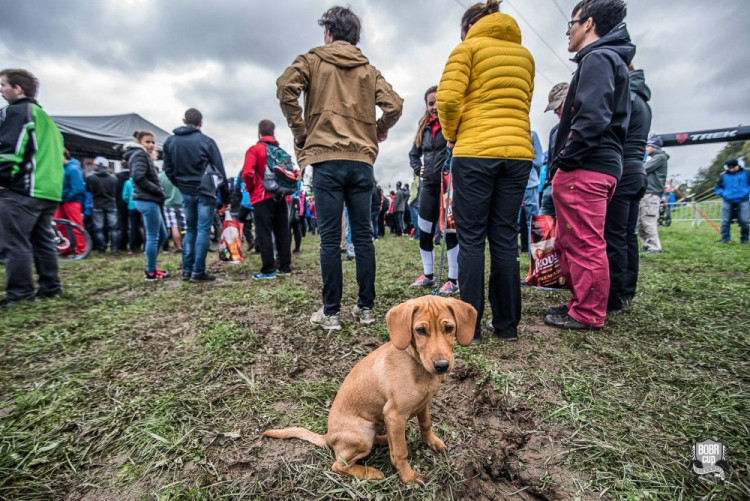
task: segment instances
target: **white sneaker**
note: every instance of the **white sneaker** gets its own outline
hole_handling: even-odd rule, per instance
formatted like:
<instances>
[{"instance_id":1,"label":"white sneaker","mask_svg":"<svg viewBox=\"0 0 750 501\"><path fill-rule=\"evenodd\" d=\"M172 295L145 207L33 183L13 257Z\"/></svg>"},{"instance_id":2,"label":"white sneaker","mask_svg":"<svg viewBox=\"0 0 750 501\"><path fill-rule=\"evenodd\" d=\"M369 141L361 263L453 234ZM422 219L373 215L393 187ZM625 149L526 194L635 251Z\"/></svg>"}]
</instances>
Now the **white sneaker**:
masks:
<instances>
[{"instance_id":1,"label":"white sneaker","mask_svg":"<svg viewBox=\"0 0 750 501\"><path fill-rule=\"evenodd\" d=\"M338 315L325 316L323 307L311 315L310 320L313 325L317 325L321 327L327 331L340 330L341 327Z\"/></svg>"},{"instance_id":2,"label":"white sneaker","mask_svg":"<svg viewBox=\"0 0 750 501\"><path fill-rule=\"evenodd\" d=\"M354 306L354 315L361 325L368 325L373 323L376 321L373 310L368 308L359 308L358 306Z\"/></svg>"}]
</instances>

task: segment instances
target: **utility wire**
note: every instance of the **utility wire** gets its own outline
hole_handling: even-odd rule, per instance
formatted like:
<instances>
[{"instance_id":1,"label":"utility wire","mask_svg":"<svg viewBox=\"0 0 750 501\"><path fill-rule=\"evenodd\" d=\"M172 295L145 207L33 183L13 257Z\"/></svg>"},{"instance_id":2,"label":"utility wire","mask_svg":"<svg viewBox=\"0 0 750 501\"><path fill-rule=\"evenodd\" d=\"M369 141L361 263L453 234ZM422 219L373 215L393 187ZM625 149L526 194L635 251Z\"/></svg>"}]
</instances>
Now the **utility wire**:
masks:
<instances>
[{"instance_id":1,"label":"utility wire","mask_svg":"<svg viewBox=\"0 0 750 501\"><path fill-rule=\"evenodd\" d=\"M462 8L466 9L467 7L459 0L455 0Z\"/></svg>"},{"instance_id":2,"label":"utility wire","mask_svg":"<svg viewBox=\"0 0 750 501\"><path fill-rule=\"evenodd\" d=\"M570 61L567 62L562 58L557 53L544 38L534 27L521 13L517 8L511 4L509 0L505 0L505 4L506 3L515 10L517 14L529 27L539 38L542 42L566 69L568 72L572 71L570 65Z\"/></svg>"},{"instance_id":3,"label":"utility wire","mask_svg":"<svg viewBox=\"0 0 750 501\"><path fill-rule=\"evenodd\" d=\"M568 21L568 17L556 0L552 0L556 7L563 17L563 18L566 22Z\"/></svg>"}]
</instances>

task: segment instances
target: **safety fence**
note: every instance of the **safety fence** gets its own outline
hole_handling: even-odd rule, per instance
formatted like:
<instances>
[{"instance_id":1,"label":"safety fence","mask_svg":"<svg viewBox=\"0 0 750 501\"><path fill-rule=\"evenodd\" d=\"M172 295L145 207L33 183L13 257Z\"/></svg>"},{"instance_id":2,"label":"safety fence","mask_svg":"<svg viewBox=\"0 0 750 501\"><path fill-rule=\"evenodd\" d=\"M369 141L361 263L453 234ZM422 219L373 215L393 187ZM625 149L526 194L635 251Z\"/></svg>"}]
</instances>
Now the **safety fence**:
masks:
<instances>
[{"instance_id":1,"label":"safety fence","mask_svg":"<svg viewBox=\"0 0 750 501\"><path fill-rule=\"evenodd\" d=\"M671 221L676 221L691 222L693 226L698 226L707 220L716 221L721 221L722 199L697 202L680 202L666 205L662 210L660 216L660 220L671 219Z\"/></svg>"}]
</instances>

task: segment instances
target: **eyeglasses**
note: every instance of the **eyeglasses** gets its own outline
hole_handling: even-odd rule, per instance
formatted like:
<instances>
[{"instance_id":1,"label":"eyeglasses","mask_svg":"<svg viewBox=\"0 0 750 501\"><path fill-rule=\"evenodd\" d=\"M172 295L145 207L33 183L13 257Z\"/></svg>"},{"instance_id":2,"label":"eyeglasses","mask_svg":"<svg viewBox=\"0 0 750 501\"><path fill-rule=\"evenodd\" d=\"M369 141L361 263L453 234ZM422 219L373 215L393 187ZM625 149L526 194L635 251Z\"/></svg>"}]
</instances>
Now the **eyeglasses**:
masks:
<instances>
[{"instance_id":1,"label":"eyeglasses","mask_svg":"<svg viewBox=\"0 0 750 501\"><path fill-rule=\"evenodd\" d=\"M576 19L572 20L567 23L568 30L572 29L572 26L577 23L583 23L587 20L585 19Z\"/></svg>"}]
</instances>

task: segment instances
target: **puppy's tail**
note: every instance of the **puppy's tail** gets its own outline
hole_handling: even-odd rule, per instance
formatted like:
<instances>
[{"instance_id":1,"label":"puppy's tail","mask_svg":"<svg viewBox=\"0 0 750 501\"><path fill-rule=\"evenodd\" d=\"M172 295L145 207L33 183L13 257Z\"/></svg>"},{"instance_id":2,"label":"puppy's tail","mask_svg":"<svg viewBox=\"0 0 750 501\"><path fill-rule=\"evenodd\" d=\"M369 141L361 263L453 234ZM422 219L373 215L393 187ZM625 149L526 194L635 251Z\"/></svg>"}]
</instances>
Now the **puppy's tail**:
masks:
<instances>
[{"instance_id":1,"label":"puppy's tail","mask_svg":"<svg viewBox=\"0 0 750 501\"><path fill-rule=\"evenodd\" d=\"M326 447L327 445L325 438L325 435L316 434L304 428L298 427L291 428L266 430L262 434L269 437L282 439L295 438L301 439L309 442L318 447Z\"/></svg>"}]
</instances>

